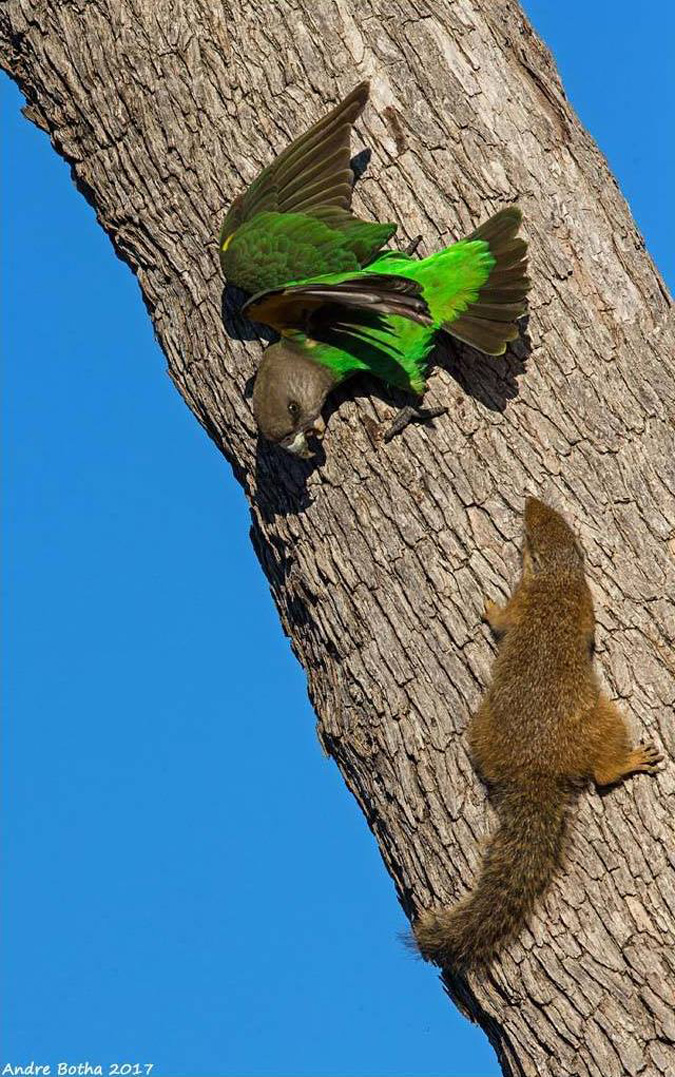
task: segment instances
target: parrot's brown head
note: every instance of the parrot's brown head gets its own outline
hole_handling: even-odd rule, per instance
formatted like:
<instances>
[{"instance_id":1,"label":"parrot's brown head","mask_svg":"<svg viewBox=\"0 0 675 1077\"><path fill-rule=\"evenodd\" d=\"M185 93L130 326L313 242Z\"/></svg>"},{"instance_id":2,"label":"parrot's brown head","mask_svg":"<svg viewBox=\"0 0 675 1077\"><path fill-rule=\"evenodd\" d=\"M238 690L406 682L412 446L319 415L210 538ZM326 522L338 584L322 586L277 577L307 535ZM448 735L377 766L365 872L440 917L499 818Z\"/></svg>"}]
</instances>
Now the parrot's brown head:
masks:
<instances>
[{"instance_id":1,"label":"parrot's brown head","mask_svg":"<svg viewBox=\"0 0 675 1077\"><path fill-rule=\"evenodd\" d=\"M264 437L303 459L313 456L306 439L308 433L321 437L325 428L321 413L326 397L336 383L336 378L329 368L308 357L308 348L285 339L267 348L256 376L253 394L253 411L258 428Z\"/></svg>"}]
</instances>

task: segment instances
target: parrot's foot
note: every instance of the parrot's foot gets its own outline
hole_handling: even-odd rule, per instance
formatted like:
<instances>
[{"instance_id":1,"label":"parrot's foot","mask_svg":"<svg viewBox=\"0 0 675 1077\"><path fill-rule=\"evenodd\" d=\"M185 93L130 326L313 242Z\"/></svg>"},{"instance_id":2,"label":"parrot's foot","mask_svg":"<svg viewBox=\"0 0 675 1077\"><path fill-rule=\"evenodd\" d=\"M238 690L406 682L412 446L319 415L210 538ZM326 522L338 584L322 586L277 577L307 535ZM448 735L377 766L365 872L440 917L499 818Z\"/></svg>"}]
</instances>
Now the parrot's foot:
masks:
<instances>
[{"instance_id":1,"label":"parrot's foot","mask_svg":"<svg viewBox=\"0 0 675 1077\"><path fill-rule=\"evenodd\" d=\"M420 233L411 240L406 248L404 248L403 253L411 258L415 254L423 237Z\"/></svg>"},{"instance_id":2,"label":"parrot's foot","mask_svg":"<svg viewBox=\"0 0 675 1077\"><path fill-rule=\"evenodd\" d=\"M398 413L384 435L383 440L387 443L403 431L411 422L427 422L447 413L448 407L427 408L411 406L405 406Z\"/></svg>"}]
</instances>

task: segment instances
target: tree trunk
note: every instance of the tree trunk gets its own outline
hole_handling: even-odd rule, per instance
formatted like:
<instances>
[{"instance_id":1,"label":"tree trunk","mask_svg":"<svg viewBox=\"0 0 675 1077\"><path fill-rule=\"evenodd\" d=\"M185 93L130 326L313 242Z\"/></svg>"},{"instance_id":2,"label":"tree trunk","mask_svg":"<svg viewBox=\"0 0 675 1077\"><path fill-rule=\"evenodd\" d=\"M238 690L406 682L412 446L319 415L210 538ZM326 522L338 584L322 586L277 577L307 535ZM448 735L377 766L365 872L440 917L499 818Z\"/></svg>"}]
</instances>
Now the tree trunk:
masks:
<instances>
[{"instance_id":1,"label":"tree trunk","mask_svg":"<svg viewBox=\"0 0 675 1077\"><path fill-rule=\"evenodd\" d=\"M97 3L6 0L1 15L3 63L28 97L27 115L47 131L122 257L134 268L177 389L236 470L252 506L252 538L295 652L306 670L320 735L366 815L407 912L458 898L475 880L482 838L491 824L482 789L469 763L463 729L487 682L494 647L480 617L485 599L502 597L516 578L523 495L532 492L564 510L582 538L597 606L599 658L612 695L622 698L639 736L651 736L672 756L675 611L675 341L669 299L605 162L569 107L550 56L514 2L425 0L223 0L101 0ZM361 216L400 221L400 239L422 232L426 254L467 232L494 210L517 198L525 214L534 284L527 332L502 361L453 347L431 378L429 403L452 405L434 429L412 428L386 446L379 439L393 406L366 381L338 395L325 442L326 459L312 467L257 444L247 390L261 347L222 288L216 239L223 210L273 155L363 77L372 78L371 100L358 129L373 155L354 197ZM447 985L465 1010L487 1030L506 1074L617 1075L675 1071L672 856L675 785L670 763L657 779L639 778L605 796L585 794L575 814L566 864L529 927L486 975Z\"/></svg>"}]
</instances>

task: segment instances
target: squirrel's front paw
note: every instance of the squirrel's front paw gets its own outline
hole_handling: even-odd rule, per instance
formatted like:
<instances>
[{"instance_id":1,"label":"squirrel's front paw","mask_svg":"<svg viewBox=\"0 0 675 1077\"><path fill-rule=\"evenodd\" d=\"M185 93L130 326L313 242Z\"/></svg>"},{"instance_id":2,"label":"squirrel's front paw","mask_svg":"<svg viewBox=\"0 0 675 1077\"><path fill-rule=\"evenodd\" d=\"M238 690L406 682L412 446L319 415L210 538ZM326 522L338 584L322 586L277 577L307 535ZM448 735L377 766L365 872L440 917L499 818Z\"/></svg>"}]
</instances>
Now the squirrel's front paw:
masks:
<instances>
[{"instance_id":1,"label":"squirrel's front paw","mask_svg":"<svg viewBox=\"0 0 675 1077\"><path fill-rule=\"evenodd\" d=\"M483 620L490 624L499 620L499 616L504 608L494 601L489 601L485 603L483 615Z\"/></svg>"},{"instance_id":2,"label":"squirrel's front paw","mask_svg":"<svg viewBox=\"0 0 675 1077\"><path fill-rule=\"evenodd\" d=\"M483 615L483 620L487 622L493 633L498 636L502 635L507 629L506 607L497 603L489 600L485 605Z\"/></svg>"}]
</instances>

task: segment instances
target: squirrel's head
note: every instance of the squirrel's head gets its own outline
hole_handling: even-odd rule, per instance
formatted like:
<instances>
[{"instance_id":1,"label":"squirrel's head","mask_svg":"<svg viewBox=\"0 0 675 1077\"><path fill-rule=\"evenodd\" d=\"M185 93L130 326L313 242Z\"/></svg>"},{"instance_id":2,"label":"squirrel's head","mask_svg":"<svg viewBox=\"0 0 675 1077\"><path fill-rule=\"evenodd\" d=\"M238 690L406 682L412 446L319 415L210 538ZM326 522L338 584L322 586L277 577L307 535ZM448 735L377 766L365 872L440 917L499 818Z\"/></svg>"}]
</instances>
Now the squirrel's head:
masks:
<instances>
[{"instance_id":1,"label":"squirrel's head","mask_svg":"<svg viewBox=\"0 0 675 1077\"><path fill-rule=\"evenodd\" d=\"M536 498L528 498L526 502L524 520L523 569L525 575L538 574L552 569L583 570L584 559L583 553L574 533L560 514Z\"/></svg>"}]
</instances>

